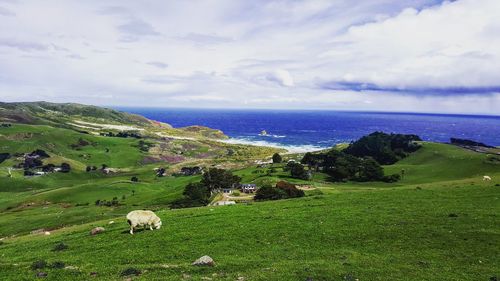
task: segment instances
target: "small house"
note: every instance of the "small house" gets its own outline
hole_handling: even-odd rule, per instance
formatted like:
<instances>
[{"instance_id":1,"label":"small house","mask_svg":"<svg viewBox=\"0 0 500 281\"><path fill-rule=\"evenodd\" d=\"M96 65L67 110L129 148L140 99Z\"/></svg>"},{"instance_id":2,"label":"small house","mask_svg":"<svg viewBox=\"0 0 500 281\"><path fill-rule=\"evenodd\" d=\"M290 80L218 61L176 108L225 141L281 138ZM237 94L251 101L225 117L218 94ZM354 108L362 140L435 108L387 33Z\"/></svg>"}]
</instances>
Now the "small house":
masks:
<instances>
[{"instance_id":1,"label":"small house","mask_svg":"<svg viewBox=\"0 0 500 281\"><path fill-rule=\"evenodd\" d=\"M240 190L245 193L253 193L255 192L257 188L256 184L241 184L240 186Z\"/></svg>"},{"instance_id":2,"label":"small house","mask_svg":"<svg viewBox=\"0 0 500 281\"><path fill-rule=\"evenodd\" d=\"M232 193L232 189L226 188L225 188L222 190L224 194L231 194Z\"/></svg>"}]
</instances>

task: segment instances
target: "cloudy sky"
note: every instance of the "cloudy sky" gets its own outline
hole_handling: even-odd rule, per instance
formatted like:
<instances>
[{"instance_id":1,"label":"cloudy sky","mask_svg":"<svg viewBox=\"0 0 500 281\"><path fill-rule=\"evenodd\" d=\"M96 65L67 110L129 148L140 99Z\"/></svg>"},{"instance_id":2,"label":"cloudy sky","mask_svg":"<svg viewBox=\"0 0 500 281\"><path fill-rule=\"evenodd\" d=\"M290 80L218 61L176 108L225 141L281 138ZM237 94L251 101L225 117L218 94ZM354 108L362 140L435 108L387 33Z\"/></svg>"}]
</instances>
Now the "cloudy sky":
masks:
<instances>
[{"instance_id":1,"label":"cloudy sky","mask_svg":"<svg viewBox=\"0 0 500 281\"><path fill-rule=\"evenodd\" d=\"M318 109L398 111L456 113L500 114L500 0L468 0L448 1L426 0L290 0L266 1L246 0L164 1L160 0L124 1L0 0L0 101L35 101L74 102L103 105L173 107Z\"/></svg>"}]
</instances>

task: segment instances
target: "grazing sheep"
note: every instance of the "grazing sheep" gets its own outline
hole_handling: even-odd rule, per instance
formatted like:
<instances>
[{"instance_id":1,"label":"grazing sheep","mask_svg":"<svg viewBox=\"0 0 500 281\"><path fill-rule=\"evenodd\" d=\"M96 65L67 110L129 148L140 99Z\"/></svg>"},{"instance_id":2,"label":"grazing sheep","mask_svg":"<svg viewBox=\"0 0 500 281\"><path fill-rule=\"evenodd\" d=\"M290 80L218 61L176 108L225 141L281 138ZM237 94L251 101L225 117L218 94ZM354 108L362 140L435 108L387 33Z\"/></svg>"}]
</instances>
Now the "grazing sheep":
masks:
<instances>
[{"instance_id":1,"label":"grazing sheep","mask_svg":"<svg viewBox=\"0 0 500 281\"><path fill-rule=\"evenodd\" d=\"M138 226L144 226L145 229L148 225L151 231L152 229L153 231L153 227L156 229L160 229L162 223L160 219L154 212L146 210L136 210L129 213L128 213L126 217L129 224L131 228L130 230L130 234L133 234L134 229Z\"/></svg>"},{"instance_id":2,"label":"grazing sheep","mask_svg":"<svg viewBox=\"0 0 500 281\"><path fill-rule=\"evenodd\" d=\"M483 181L491 181L491 177L489 176L483 176Z\"/></svg>"}]
</instances>

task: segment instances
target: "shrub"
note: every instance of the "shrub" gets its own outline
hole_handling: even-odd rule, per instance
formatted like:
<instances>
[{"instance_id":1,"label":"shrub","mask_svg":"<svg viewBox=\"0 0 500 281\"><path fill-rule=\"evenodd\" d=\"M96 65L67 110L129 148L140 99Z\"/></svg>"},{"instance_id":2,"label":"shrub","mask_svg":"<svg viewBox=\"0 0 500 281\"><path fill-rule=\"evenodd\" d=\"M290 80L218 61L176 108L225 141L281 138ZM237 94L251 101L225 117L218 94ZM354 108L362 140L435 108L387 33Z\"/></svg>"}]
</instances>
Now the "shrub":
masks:
<instances>
[{"instance_id":1,"label":"shrub","mask_svg":"<svg viewBox=\"0 0 500 281\"><path fill-rule=\"evenodd\" d=\"M69 248L68 247L68 246L62 242L60 242L56 244L52 250L53 251L62 251Z\"/></svg>"},{"instance_id":2,"label":"shrub","mask_svg":"<svg viewBox=\"0 0 500 281\"><path fill-rule=\"evenodd\" d=\"M232 192L232 195L235 196L239 196L242 194L238 191L236 190Z\"/></svg>"},{"instance_id":3,"label":"shrub","mask_svg":"<svg viewBox=\"0 0 500 281\"><path fill-rule=\"evenodd\" d=\"M297 189L295 185L284 181L281 181L276 184L276 188L283 190L287 195L288 198L293 198L306 196L303 190Z\"/></svg>"},{"instance_id":4,"label":"shrub","mask_svg":"<svg viewBox=\"0 0 500 281\"><path fill-rule=\"evenodd\" d=\"M393 183L399 181L401 178L402 177L398 174L391 174L393 175L388 175L383 177L382 180L383 181L389 183Z\"/></svg>"},{"instance_id":5,"label":"shrub","mask_svg":"<svg viewBox=\"0 0 500 281\"><path fill-rule=\"evenodd\" d=\"M264 186L259 189L258 189L254 198L254 199L258 201L261 200L277 200L286 198L286 193L282 190L278 188L271 186Z\"/></svg>"},{"instance_id":6,"label":"shrub","mask_svg":"<svg viewBox=\"0 0 500 281\"><path fill-rule=\"evenodd\" d=\"M270 185L265 185L258 190L257 191L255 196L255 200L259 201L260 200L276 200L301 197L306 196L303 190L297 189L295 185L284 181L280 181L274 187Z\"/></svg>"},{"instance_id":7,"label":"shrub","mask_svg":"<svg viewBox=\"0 0 500 281\"><path fill-rule=\"evenodd\" d=\"M57 262L53 262L50 266L51 268L56 269L63 269L65 267L65 263L60 261L55 261Z\"/></svg>"},{"instance_id":8,"label":"shrub","mask_svg":"<svg viewBox=\"0 0 500 281\"><path fill-rule=\"evenodd\" d=\"M31 266L32 271L33 270L42 269L46 267L47 267L47 262L43 260L40 260L33 262Z\"/></svg>"},{"instance_id":9,"label":"shrub","mask_svg":"<svg viewBox=\"0 0 500 281\"><path fill-rule=\"evenodd\" d=\"M126 269L121 272L121 276L128 276L133 275L137 276L141 274L141 271L138 269L131 267Z\"/></svg>"},{"instance_id":10,"label":"shrub","mask_svg":"<svg viewBox=\"0 0 500 281\"><path fill-rule=\"evenodd\" d=\"M138 177L134 176L131 178L132 183L133 182L138 182L139 181Z\"/></svg>"}]
</instances>

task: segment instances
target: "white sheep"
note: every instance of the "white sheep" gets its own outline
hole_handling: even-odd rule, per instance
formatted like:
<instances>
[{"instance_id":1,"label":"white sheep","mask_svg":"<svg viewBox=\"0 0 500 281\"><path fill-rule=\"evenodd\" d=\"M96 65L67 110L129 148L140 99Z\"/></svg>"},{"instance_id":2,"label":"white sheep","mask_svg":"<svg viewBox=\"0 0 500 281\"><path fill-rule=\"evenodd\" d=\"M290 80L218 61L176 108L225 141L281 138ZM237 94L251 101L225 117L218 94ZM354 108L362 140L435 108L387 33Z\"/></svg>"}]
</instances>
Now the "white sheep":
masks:
<instances>
[{"instance_id":1,"label":"white sheep","mask_svg":"<svg viewBox=\"0 0 500 281\"><path fill-rule=\"evenodd\" d=\"M128 213L126 217L131 229L130 230L130 234L133 234L134 229L138 226L144 226L145 229L148 225L151 231L154 228L159 230L162 224L161 220L154 212L146 210L136 210L129 213Z\"/></svg>"},{"instance_id":2,"label":"white sheep","mask_svg":"<svg viewBox=\"0 0 500 281\"><path fill-rule=\"evenodd\" d=\"M489 176L485 176L487 175L483 176L483 181L491 181L491 177Z\"/></svg>"}]
</instances>

